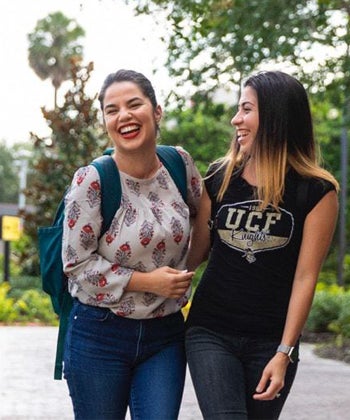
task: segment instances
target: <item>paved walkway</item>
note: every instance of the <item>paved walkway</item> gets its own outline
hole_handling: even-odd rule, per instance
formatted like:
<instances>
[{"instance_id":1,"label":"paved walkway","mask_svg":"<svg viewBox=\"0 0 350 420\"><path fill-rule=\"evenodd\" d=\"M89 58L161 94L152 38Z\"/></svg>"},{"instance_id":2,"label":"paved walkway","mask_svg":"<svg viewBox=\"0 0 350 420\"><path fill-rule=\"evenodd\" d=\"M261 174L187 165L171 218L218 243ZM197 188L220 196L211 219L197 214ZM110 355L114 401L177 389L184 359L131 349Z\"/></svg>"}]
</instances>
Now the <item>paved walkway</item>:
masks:
<instances>
[{"instance_id":1,"label":"paved walkway","mask_svg":"<svg viewBox=\"0 0 350 420\"><path fill-rule=\"evenodd\" d=\"M65 381L54 381L52 377L57 329L52 327L10 327L0 326L0 420L48 420L52 419L73 420L71 404ZM280 420L346 420L350 418L350 365L335 361L314 357L311 344L303 344L301 350L301 359L299 370L292 391L281 416ZM202 420L191 382L188 374L179 420Z\"/></svg>"}]
</instances>

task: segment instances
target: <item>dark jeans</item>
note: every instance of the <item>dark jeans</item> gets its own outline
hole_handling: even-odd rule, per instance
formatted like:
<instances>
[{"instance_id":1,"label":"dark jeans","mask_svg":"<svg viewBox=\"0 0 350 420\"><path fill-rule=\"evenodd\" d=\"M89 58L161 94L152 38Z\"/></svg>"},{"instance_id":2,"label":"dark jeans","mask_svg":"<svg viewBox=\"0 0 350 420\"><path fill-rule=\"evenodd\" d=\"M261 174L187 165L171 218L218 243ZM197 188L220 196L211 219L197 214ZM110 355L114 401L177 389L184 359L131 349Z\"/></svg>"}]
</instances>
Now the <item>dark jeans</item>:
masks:
<instances>
[{"instance_id":1,"label":"dark jeans","mask_svg":"<svg viewBox=\"0 0 350 420\"><path fill-rule=\"evenodd\" d=\"M204 420L247 420L278 419L280 413L285 402L295 377L298 362L288 365L284 387L281 391L281 396L271 401L257 401L252 398L264 368L276 351L279 341L241 337L235 337L219 334L201 327L190 327L186 334L186 353L192 379L199 404Z\"/></svg>"},{"instance_id":2,"label":"dark jeans","mask_svg":"<svg viewBox=\"0 0 350 420\"><path fill-rule=\"evenodd\" d=\"M76 301L72 309L66 342L64 360L64 375L67 380L74 410L75 418L85 420L124 419L128 405L133 419L153 420L177 418L181 402L185 377L184 321L181 312L162 318L143 320L134 320L116 316L108 309L94 307L82 304Z\"/></svg>"}]
</instances>

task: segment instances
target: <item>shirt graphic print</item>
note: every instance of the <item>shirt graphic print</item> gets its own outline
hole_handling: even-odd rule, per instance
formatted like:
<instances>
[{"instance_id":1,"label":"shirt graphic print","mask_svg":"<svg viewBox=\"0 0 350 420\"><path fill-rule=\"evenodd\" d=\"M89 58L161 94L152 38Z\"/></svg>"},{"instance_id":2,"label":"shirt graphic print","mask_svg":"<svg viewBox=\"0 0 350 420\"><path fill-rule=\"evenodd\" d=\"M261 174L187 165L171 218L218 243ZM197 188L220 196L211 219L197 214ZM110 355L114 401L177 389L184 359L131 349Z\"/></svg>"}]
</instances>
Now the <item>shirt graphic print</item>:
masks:
<instances>
[{"instance_id":1,"label":"shirt graphic print","mask_svg":"<svg viewBox=\"0 0 350 420\"><path fill-rule=\"evenodd\" d=\"M294 219L291 213L282 208L278 211L271 206L263 210L259 208L260 200L251 200L221 206L217 213L216 220L217 232L222 242L228 246L242 253L242 257L250 263L256 262L256 253L274 250L286 246L292 237L294 229Z\"/></svg>"}]
</instances>

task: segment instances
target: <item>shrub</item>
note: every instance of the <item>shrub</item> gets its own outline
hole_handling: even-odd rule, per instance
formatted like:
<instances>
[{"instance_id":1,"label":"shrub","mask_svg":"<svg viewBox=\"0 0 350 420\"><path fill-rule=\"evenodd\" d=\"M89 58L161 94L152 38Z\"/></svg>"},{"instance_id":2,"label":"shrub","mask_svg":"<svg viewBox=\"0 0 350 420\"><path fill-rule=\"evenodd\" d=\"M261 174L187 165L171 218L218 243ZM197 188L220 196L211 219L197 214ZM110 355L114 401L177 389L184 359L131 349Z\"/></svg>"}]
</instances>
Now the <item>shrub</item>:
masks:
<instances>
[{"instance_id":1,"label":"shrub","mask_svg":"<svg viewBox=\"0 0 350 420\"><path fill-rule=\"evenodd\" d=\"M329 286L336 285L337 283L337 276L333 269L333 271L327 270L323 270L319 275L319 277L318 281L320 282L317 284L321 286L317 286L323 288Z\"/></svg>"},{"instance_id":2,"label":"shrub","mask_svg":"<svg viewBox=\"0 0 350 420\"><path fill-rule=\"evenodd\" d=\"M9 284L4 282L4 283L0 284L0 322L8 323L13 321L15 320L17 315L16 310L15 310L13 305L14 303L13 299L12 299L7 296L10 289L10 285Z\"/></svg>"},{"instance_id":3,"label":"shrub","mask_svg":"<svg viewBox=\"0 0 350 420\"><path fill-rule=\"evenodd\" d=\"M334 332L340 335L344 338L350 338L350 293L348 292L343 295L340 311L337 319L330 323L329 329Z\"/></svg>"},{"instance_id":4,"label":"shrub","mask_svg":"<svg viewBox=\"0 0 350 420\"><path fill-rule=\"evenodd\" d=\"M16 276L11 277L10 282L11 288L9 291L9 296L15 298L15 299L19 299L26 290L31 290L33 289L42 292L41 283L41 281L39 277L21 275L23 276Z\"/></svg>"},{"instance_id":5,"label":"shrub","mask_svg":"<svg viewBox=\"0 0 350 420\"><path fill-rule=\"evenodd\" d=\"M14 305L17 313L17 321L22 322L29 322L42 323L48 325L58 325L57 317L52 309L51 301L49 297L44 295L40 292L36 290L26 290L23 294L21 298L16 301Z\"/></svg>"},{"instance_id":6,"label":"shrub","mask_svg":"<svg viewBox=\"0 0 350 420\"><path fill-rule=\"evenodd\" d=\"M343 289L335 285L328 286L323 283L319 283L317 287L311 310L305 326L305 329L310 332L320 333L321 332L330 332L329 327L331 323L338 319L344 294Z\"/></svg>"},{"instance_id":7,"label":"shrub","mask_svg":"<svg viewBox=\"0 0 350 420\"><path fill-rule=\"evenodd\" d=\"M40 281L38 278L27 276L29 277L20 277L13 279L9 282L4 282L0 284L0 322L8 324L15 323L37 323L47 325L58 325L58 320L56 315L53 310L49 296L42 291L40 285Z\"/></svg>"}]
</instances>

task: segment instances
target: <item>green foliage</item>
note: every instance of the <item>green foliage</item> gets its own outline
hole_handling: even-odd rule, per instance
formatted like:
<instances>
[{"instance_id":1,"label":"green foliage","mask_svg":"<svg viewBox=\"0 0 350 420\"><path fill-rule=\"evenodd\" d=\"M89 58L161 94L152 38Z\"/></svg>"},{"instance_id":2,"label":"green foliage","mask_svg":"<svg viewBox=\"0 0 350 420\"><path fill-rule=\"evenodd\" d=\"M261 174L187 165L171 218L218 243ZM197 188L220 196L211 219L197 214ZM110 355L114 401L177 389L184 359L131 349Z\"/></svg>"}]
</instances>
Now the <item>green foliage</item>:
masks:
<instances>
[{"instance_id":1,"label":"green foliage","mask_svg":"<svg viewBox=\"0 0 350 420\"><path fill-rule=\"evenodd\" d=\"M206 266L206 262L204 262L197 268L194 276L192 282L193 292L194 292L200 281Z\"/></svg>"},{"instance_id":2,"label":"green foliage","mask_svg":"<svg viewBox=\"0 0 350 420\"><path fill-rule=\"evenodd\" d=\"M341 307L337 319L331 322L329 326L330 331L334 332L343 338L350 338L350 291L343 295Z\"/></svg>"},{"instance_id":3,"label":"green foliage","mask_svg":"<svg viewBox=\"0 0 350 420\"><path fill-rule=\"evenodd\" d=\"M345 284L350 285L350 254L346 254L344 260L344 268L345 280Z\"/></svg>"},{"instance_id":4,"label":"green foliage","mask_svg":"<svg viewBox=\"0 0 350 420\"><path fill-rule=\"evenodd\" d=\"M345 339L350 339L350 290L346 291L342 288L333 284L330 286L320 282L317 287L313 303L310 314L306 323L306 330L308 331L317 333L322 332L333 332L337 335L336 343L341 346Z\"/></svg>"},{"instance_id":5,"label":"green foliage","mask_svg":"<svg viewBox=\"0 0 350 420\"><path fill-rule=\"evenodd\" d=\"M324 332L329 332L329 327L331 323L338 319L339 314L343 301L343 289L335 285L328 286L319 282L315 295L310 313L306 323L306 330L317 333Z\"/></svg>"},{"instance_id":6,"label":"green foliage","mask_svg":"<svg viewBox=\"0 0 350 420\"><path fill-rule=\"evenodd\" d=\"M331 269L333 267L329 267L331 268L329 270L323 269L319 275L318 281L326 285L331 286L336 284L337 282L337 278L336 273L335 271ZM333 266L334 268L334 264L333 262Z\"/></svg>"},{"instance_id":7,"label":"green foliage","mask_svg":"<svg viewBox=\"0 0 350 420\"><path fill-rule=\"evenodd\" d=\"M187 92L200 91L215 92L220 86L224 86L234 93L239 89L242 79L252 72L271 68L286 71L298 77L304 84L313 100L313 112L315 119L316 138L319 142L326 167L340 180L340 175L347 163L340 165L341 151L340 144L346 147L345 140L341 142L349 132L350 110L350 59L349 55L350 41L350 12L348 0L311 0L307 2L299 0L220 0L216 1L208 0L140 0L132 2L126 1L140 14L145 13L151 15L157 22L167 25L163 38L168 48L168 59L166 65L170 74L176 81L178 89ZM199 162L201 172L206 164L211 152L200 144L196 155L196 146L189 145L188 149ZM348 197L345 203L341 199L341 209L349 208L350 203ZM217 150L212 150L212 160L222 153ZM350 231L350 218L347 213L346 232ZM342 191L350 190L350 182L345 180L348 185L342 185ZM343 238L343 232L338 231L334 239ZM174 95L180 106L184 101ZM338 263L333 259L333 271Z\"/></svg>"},{"instance_id":8,"label":"green foliage","mask_svg":"<svg viewBox=\"0 0 350 420\"><path fill-rule=\"evenodd\" d=\"M16 318L17 315L13 305L15 301L7 296L10 287L8 283L0 283L0 322L13 322Z\"/></svg>"},{"instance_id":9,"label":"green foliage","mask_svg":"<svg viewBox=\"0 0 350 420\"><path fill-rule=\"evenodd\" d=\"M0 322L6 324L19 323L21 324L34 323L46 325L58 325L58 321L57 316L53 310L50 298L40 289L40 278L26 277L12 279L8 282L0 283Z\"/></svg>"},{"instance_id":10,"label":"green foliage","mask_svg":"<svg viewBox=\"0 0 350 420\"><path fill-rule=\"evenodd\" d=\"M14 304L14 308L17 314L16 321L22 323L28 322L41 323L47 325L58 325L58 321L56 315L53 313L51 301L49 296L45 296L37 290L26 290L23 294L21 298L17 300Z\"/></svg>"},{"instance_id":11,"label":"green foliage","mask_svg":"<svg viewBox=\"0 0 350 420\"><path fill-rule=\"evenodd\" d=\"M43 80L50 79L55 89L55 108L56 106L56 98L57 90L64 81L71 78L72 62L77 63L82 61L83 47L77 40L85 35L85 31L77 23L74 19L69 19L60 12L55 12L38 21L34 31L28 35L29 46L28 55L29 63L37 75Z\"/></svg>"},{"instance_id":12,"label":"green foliage","mask_svg":"<svg viewBox=\"0 0 350 420\"><path fill-rule=\"evenodd\" d=\"M0 202L5 203L17 203L18 201L19 186L18 173L18 168L16 168L14 155L13 154L13 150L6 146L5 142L1 141L0 144Z\"/></svg>"},{"instance_id":13,"label":"green foliage","mask_svg":"<svg viewBox=\"0 0 350 420\"><path fill-rule=\"evenodd\" d=\"M184 110L180 108L168 113L167 117L161 129L161 141L163 144L180 145L190 152L196 164L202 175L204 175L210 162L226 154L233 135L233 130L230 122L232 111L230 112L222 105L215 105L207 99L202 101L196 96L197 103L194 102L192 107Z\"/></svg>"},{"instance_id":14,"label":"green foliage","mask_svg":"<svg viewBox=\"0 0 350 420\"><path fill-rule=\"evenodd\" d=\"M11 286L8 295L13 298L18 299L21 297L24 291L34 289L38 291L42 292L41 280L39 276L20 275L16 276L12 275L9 282Z\"/></svg>"},{"instance_id":15,"label":"green foliage","mask_svg":"<svg viewBox=\"0 0 350 420\"><path fill-rule=\"evenodd\" d=\"M17 277L21 275L34 276L39 276L39 271L37 261L37 255L36 258L32 258L32 255L37 253L36 249L36 245L31 237L24 232L20 239L11 243L11 260L10 265L11 277Z\"/></svg>"},{"instance_id":16,"label":"green foliage","mask_svg":"<svg viewBox=\"0 0 350 420\"><path fill-rule=\"evenodd\" d=\"M11 242L10 243L10 253L9 270L9 274L10 278L20 275L22 271L22 267L18 264L18 260L15 256L14 254L14 250L15 244L16 244L20 241L13 241ZM0 267L4 267L5 262L4 257L4 255L0 253Z\"/></svg>"},{"instance_id":17,"label":"green foliage","mask_svg":"<svg viewBox=\"0 0 350 420\"><path fill-rule=\"evenodd\" d=\"M95 97L89 97L85 91L93 67L91 63L86 66L72 66L72 85L65 95L64 105L53 110L43 109L42 111L48 125L52 130L51 138L42 138L33 134L32 139L34 147L34 158L31 178L25 193L28 201L36 207L36 213L24 213L25 225L25 231L30 239L27 249L22 249L19 263L25 267L28 274L34 275L38 273L39 266L37 244L37 226L50 225L54 217L56 209L77 168L88 164L95 157L99 156L108 144L108 140L105 136L98 120L98 111L94 104Z\"/></svg>"},{"instance_id":18,"label":"green foliage","mask_svg":"<svg viewBox=\"0 0 350 420\"><path fill-rule=\"evenodd\" d=\"M32 140L34 144L35 159L33 168L34 174L32 182L27 191L28 198L37 206L41 224L50 221L66 187L70 184L72 176L78 167L88 164L92 159L100 154L108 142L103 132L97 116L98 111L94 104L95 97L89 97L85 92L93 67L91 63L85 67L75 66L72 70L72 87L66 92L64 105L53 110L42 109L43 115L52 131L51 138L43 138L33 135Z\"/></svg>"},{"instance_id":19,"label":"green foliage","mask_svg":"<svg viewBox=\"0 0 350 420\"><path fill-rule=\"evenodd\" d=\"M206 87L217 86L216 82L222 82L222 75L228 76L231 83L239 82L243 77L266 64L275 63L276 68L285 68L287 64L299 76L306 76L311 86L324 86L325 80L336 81L344 75L344 70L348 66L346 48L349 43L348 21L349 17L347 2L342 1L312 0L308 2L297 0L262 0L188 0L139 0L131 3L138 13L151 14L155 19L166 16L167 30L164 38L169 50L167 65L169 73L185 83L189 80L196 86ZM317 59L321 47L325 52L321 60Z\"/></svg>"},{"instance_id":20,"label":"green foliage","mask_svg":"<svg viewBox=\"0 0 350 420\"><path fill-rule=\"evenodd\" d=\"M339 104L332 104L324 93L312 96L311 107L314 124L315 137L319 146L321 160L325 167L331 171L338 180L340 179L340 169L339 165L340 159L340 153L339 142L341 127L341 109L339 108Z\"/></svg>"}]
</instances>

